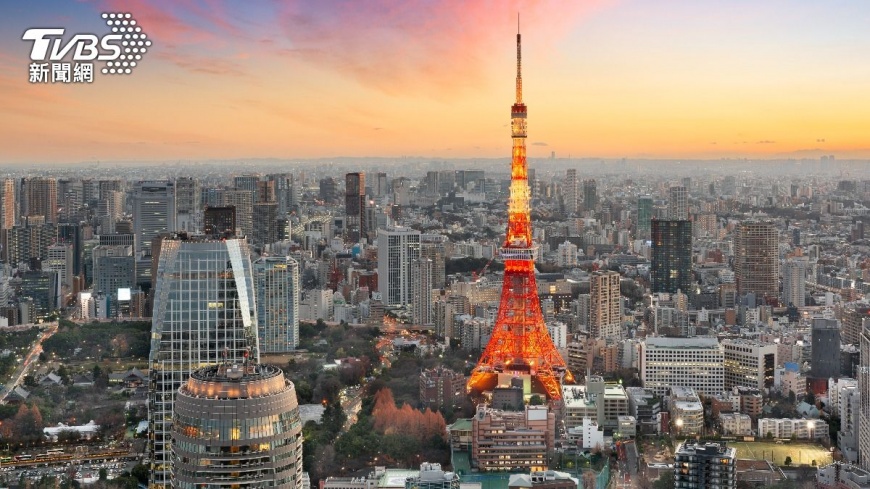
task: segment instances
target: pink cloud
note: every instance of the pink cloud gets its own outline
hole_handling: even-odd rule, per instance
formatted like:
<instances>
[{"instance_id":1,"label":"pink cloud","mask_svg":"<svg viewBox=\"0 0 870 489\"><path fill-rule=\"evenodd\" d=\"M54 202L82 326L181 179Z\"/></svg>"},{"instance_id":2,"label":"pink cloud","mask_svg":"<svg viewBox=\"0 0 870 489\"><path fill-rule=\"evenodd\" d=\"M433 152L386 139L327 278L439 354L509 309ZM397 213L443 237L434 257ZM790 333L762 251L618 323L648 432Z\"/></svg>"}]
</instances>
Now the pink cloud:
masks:
<instances>
[{"instance_id":1,"label":"pink cloud","mask_svg":"<svg viewBox=\"0 0 870 489\"><path fill-rule=\"evenodd\" d=\"M337 0L315 4L304 2L291 2L280 7L279 20L291 48L283 53L298 57L312 64L350 76L365 85L390 93L425 90L442 93L477 84L485 77L494 52L512 51L512 34L515 30L517 12L521 12L524 32L535 37L537 46L552 45L594 9L599 8L603 2L553 1L479 1L471 2L447 0L434 1L414 0L404 2Z\"/></svg>"},{"instance_id":2,"label":"pink cloud","mask_svg":"<svg viewBox=\"0 0 870 489\"><path fill-rule=\"evenodd\" d=\"M150 2L143 0L103 0L105 9L133 12L140 23L164 48L200 57L200 65L235 57L240 53L266 53L264 57L277 62L298 60L353 79L363 85L388 93L430 93L437 98L465 87L477 86L486 78L494 53L510 52L517 12L522 14L523 29L540 49L550 47L593 11L610 0L532 0L528 1L390 0L327 0L315 2L297 0L267 4L226 3L215 0L187 0ZM188 70L190 65L184 57L173 53L162 57Z\"/></svg>"}]
</instances>

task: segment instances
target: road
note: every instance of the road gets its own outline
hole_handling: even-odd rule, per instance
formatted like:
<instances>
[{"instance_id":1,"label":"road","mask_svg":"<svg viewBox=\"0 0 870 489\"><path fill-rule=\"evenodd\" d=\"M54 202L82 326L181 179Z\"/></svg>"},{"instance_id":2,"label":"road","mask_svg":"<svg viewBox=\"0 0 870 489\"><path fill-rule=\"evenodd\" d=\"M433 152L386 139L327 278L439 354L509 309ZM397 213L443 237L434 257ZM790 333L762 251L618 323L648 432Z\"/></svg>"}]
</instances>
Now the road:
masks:
<instances>
[{"instance_id":1,"label":"road","mask_svg":"<svg viewBox=\"0 0 870 489\"><path fill-rule=\"evenodd\" d=\"M347 432L353 424L355 424L358 418L358 413L361 408L362 395L364 389L361 387L357 387L348 389L349 396L346 400L342 398L342 406L347 418L343 427L342 428L342 432Z\"/></svg>"},{"instance_id":2,"label":"road","mask_svg":"<svg viewBox=\"0 0 870 489\"><path fill-rule=\"evenodd\" d=\"M22 382L28 371L43 350L42 347L42 342L57 332L58 327L58 323L56 322L48 325L34 343L30 351L26 356L24 360L12 375L7 387L0 396L0 404L5 404L6 397L11 390Z\"/></svg>"}]
</instances>

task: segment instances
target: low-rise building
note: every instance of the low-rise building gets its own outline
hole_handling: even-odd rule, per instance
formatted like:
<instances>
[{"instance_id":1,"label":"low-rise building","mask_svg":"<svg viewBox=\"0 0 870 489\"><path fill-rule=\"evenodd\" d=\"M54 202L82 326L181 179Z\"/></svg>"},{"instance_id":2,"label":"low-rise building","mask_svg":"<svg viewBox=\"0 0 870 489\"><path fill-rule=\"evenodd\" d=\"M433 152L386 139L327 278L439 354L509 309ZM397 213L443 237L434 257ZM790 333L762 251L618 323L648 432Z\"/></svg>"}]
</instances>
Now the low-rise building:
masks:
<instances>
[{"instance_id":1,"label":"low-rise building","mask_svg":"<svg viewBox=\"0 0 870 489\"><path fill-rule=\"evenodd\" d=\"M719 420L722 426L722 432L726 435L732 435L745 436L752 435L752 422L750 416L742 413L724 413L719 416Z\"/></svg>"},{"instance_id":2,"label":"low-rise building","mask_svg":"<svg viewBox=\"0 0 870 489\"><path fill-rule=\"evenodd\" d=\"M512 412L493 409L485 405L480 405L476 414L472 419L472 439L471 460L472 466L483 472L491 471L544 470L548 469L548 455L554 451L556 426L555 415L547 406L526 406L524 411Z\"/></svg>"},{"instance_id":3,"label":"low-rise building","mask_svg":"<svg viewBox=\"0 0 870 489\"><path fill-rule=\"evenodd\" d=\"M629 414L635 417L638 423L641 432L649 434L656 432L659 422L658 418L662 408L661 398L655 395L651 390L640 387L628 387L624 389L629 398Z\"/></svg>"},{"instance_id":4,"label":"low-rise building","mask_svg":"<svg viewBox=\"0 0 870 489\"><path fill-rule=\"evenodd\" d=\"M466 395L465 390L466 379L462 373L453 371L443 367L438 367L421 372L419 384L420 390L420 399L422 403L434 409L450 407L457 405L462 398Z\"/></svg>"},{"instance_id":5,"label":"low-rise building","mask_svg":"<svg viewBox=\"0 0 870 489\"><path fill-rule=\"evenodd\" d=\"M790 438L818 440L822 440L827 438L829 429L828 425L825 421L814 419L767 418L760 418L758 421L758 436L764 437L783 438Z\"/></svg>"},{"instance_id":6,"label":"low-rise building","mask_svg":"<svg viewBox=\"0 0 870 489\"><path fill-rule=\"evenodd\" d=\"M619 417L629 415L629 405L628 396L622 385L614 383L605 383L602 377L593 375L588 378L585 386L564 386L563 394L566 429L582 426L584 418L589 418L596 422L603 427L612 428L617 428L619 423Z\"/></svg>"},{"instance_id":7,"label":"low-rise building","mask_svg":"<svg viewBox=\"0 0 870 489\"><path fill-rule=\"evenodd\" d=\"M688 436L702 433L704 422L704 409L699 398L693 389L685 387L672 386L669 400L670 410L670 416L676 433L682 436Z\"/></svg>"},{"instance_id":8,"label":"low-rise building","mask_svg":"<svg viewBox=\"0 0 870 489\"><path fill-rule=\"evenodd\" d=\"M870 489L870 472L854 465L841 462L834 462L834 463L818 468L816 475L816 488L821 489Z\"/></svg>"},{"instance_id":9,"label":"low-rise building","mask_svg":"<svg viewBox=\"0 0 870 489\"><path fill-rule=\"evenodd\" d=\"M529 488L538 489L577 489L579 486L579 481L568 473L550 470L545 471L533 471L529 473L512 474L508 482L508 489L525 489Z\"/></svg>"},{"instance_id":10,"label":"low-rise building","mask_svg":"<svg viewBox=\"0 0 870 489\"><path fill-rule=\"evenodd\" d=\"M404 484L405 489L460 489L460 484L459 475L455 473L442 470L441 465L437 463L421 463L419 474L416 476L407 477Z\"/></svg>"}]
</instances>

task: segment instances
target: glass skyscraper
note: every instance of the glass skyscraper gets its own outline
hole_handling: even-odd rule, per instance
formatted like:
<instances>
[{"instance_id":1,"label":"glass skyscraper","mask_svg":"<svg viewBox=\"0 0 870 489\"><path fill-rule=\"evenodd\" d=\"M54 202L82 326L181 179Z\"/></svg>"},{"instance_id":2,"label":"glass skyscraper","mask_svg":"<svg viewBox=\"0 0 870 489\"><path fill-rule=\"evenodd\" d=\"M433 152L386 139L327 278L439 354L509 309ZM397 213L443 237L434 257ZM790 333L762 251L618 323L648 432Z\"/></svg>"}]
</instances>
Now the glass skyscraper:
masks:
<instances>
[{"instance_id":1,"label":"glass skyscraper","mask_svg":"<svg viewBox=\"0 0 870 489\"><path fill-rule=\"evenodd\" d=\"M651 223L652 257L651 264L652 293L665 292L673 294L680 290L688 295L693 282L692 271L692 222L687 220L661 220L653 219Z\"/></svg>"},{"instance_id":2,"label":"glass skyscraper","mask_svg":"<svg viewBox=\"0 0 870 489\"><path fill-rule=\"evenodd\" d=\"M151 388L149 394L149 449L151 456L151 487L167 487L171 482L171 434L174 399L179 388L195 370L224 361L242 363L247 355L249 361L260 362L257 341L257 320L251 260L246 239L206 240L175 237L163 240L159 253L154 301L150 363Z\"/></svg>"}]
</instances>

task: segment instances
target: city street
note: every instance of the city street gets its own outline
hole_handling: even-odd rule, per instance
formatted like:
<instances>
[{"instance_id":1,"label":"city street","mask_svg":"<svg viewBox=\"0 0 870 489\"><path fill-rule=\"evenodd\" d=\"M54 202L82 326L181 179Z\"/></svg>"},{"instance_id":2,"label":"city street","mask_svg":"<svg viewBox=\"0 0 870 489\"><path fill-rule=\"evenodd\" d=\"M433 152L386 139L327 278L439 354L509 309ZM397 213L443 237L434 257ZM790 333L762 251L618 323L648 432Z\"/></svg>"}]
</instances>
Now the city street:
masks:
<instances>
[{"instance_id":1,"label":"city street","mask_svg":"<svg viewBox=\"0 0 870 489\"><path fill-rule=\"evenodd\" d=\"M42 342L53 335L58 330L58 322L49 324L37 338L30 351L25 357L21 364L17 367L6 387L0 396L0 404L5 404L5 399L8 394L15 386L20 385L32 365L42 351Z\"/></svg>"}]
</instances>

